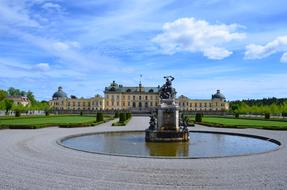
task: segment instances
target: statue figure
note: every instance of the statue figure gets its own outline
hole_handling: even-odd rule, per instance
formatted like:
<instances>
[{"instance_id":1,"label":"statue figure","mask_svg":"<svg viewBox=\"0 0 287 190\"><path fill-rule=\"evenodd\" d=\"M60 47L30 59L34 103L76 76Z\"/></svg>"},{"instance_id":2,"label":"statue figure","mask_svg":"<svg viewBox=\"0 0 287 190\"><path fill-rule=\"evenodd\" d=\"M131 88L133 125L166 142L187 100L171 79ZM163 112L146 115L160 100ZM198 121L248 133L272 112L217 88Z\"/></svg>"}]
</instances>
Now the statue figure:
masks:
<instances>
[{"instance_id":1,"label":"statue figure","mask_svg":"<svg viewBox=\"0 0 287 190\"><path fill-rule=\"evenodd\" d=\"M155 130L156 128L156 119L153 113L150 117L150 120L149 125L150 123L149 129L151 130Z\"/></svg>"},{"instance_id":2,"label":"statue figure","mask_svg":"<svg viewBox=\"0 0 287 190\"><path fill-rule=\"evenodd\" d=\"M166 79L166 83L160 88L160 98L163 99L169 99L174 98L176 93L175 91L176 90L172 88L172 82L174 79L174 77L170 76L165 76L164 78Z\"/></svg>"}]
</instances>

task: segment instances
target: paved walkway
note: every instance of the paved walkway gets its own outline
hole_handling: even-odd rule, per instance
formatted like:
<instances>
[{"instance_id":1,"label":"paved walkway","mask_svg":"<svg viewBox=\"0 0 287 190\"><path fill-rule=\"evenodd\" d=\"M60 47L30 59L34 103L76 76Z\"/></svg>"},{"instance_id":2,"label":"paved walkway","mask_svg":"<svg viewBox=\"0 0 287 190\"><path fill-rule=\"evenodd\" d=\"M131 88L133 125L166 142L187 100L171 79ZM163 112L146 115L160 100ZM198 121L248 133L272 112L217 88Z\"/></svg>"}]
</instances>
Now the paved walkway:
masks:
<instances>
[{"instance_id":1,"label":"paved walkway","mask_svg":"<svg viewBox=\"0 0 287 190\"><path fill-rule=\"evenodd\" d=\"M133 117L127 127L111 127L111 122L96 127L86 128L74 128L70 129L56 128L49 128L34 130L0 130L0 189L84 189L181 189L274 189L287 189L287 150L285 146L287 142L287 132L250 129L227 129L209 128L197 125L194 129L199 130L205 130L224 131L245 133L265 136L276 139L282 142L284 146L279 150L272 152L258 155L208 159L157 159L110 156L87 153L71 150L58 145L55 140L68 135L89 132L120 130L140 130L145 129L148 124L148 118L144 117Z\"/></svg>"}]
</instances>

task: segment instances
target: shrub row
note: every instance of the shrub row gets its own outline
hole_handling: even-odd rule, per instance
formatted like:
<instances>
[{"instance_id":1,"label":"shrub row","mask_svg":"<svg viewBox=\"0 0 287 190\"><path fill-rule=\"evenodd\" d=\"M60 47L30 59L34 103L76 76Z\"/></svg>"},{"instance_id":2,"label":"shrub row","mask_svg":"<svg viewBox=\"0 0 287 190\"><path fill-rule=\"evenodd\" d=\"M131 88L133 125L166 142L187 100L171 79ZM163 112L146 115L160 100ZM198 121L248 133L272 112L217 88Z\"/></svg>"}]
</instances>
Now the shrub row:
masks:
<instances>
[{"instance_id":1,"label":"shrub row","mask_svg":"<svg viewBox=\"0 0 287 190\"><path fill-rule=\"evenodd\" d=\"M199 122L197 123L205 126L213 127L224 128L241 128L239 129L246 128L255 128L259 129L274 130L287 130L287 126L264 126L248 125L226 125L217 123L209 122Z\"/></svg>"},{"instance_id":2,"label":"shrub row","mask_svg":"<svg viewBox=\"0 0 287 190\"><path fill-rule=\"evenodd\" d=\"M119 113L119 121L117 122L115 122L111 125L114 126L125 126L131 118L131 113L127 112L129 113L120 112L122 113Z\"/></svg>"}]
</instances>

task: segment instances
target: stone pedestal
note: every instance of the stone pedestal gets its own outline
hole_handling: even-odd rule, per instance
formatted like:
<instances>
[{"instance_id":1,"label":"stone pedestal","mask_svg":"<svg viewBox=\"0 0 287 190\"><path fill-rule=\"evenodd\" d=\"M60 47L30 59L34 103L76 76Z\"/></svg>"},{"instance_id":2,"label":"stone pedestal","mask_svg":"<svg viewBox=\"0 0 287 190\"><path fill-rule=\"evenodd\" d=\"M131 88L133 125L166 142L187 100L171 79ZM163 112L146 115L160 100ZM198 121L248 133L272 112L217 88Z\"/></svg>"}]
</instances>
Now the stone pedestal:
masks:
<instances>
[{"instance_id":1,"label":"stone pedestal","mask_svg":"<svg viewBox=\"0 0 287 190\"><path fill-rule=\"evenodd\" d=\"M166 142L183 141L188 141L189 139L189 135L188 130L183 130L179 125L179 114L178 105L176 105L174 99L162 99L157 111L157 126L154 128L150 128L146 130L146 141L162 141Z\"/></svg>"}]
</instances>

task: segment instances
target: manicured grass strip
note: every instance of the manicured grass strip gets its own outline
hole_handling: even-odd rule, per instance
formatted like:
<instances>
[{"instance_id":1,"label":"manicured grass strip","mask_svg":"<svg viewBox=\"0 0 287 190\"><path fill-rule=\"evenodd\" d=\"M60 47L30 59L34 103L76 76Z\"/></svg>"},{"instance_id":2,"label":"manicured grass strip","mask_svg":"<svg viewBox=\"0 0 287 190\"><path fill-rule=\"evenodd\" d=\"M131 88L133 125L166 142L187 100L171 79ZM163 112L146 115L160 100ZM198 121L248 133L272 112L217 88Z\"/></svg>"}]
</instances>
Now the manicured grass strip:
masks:
<instances>
[{"instance_id":1,"label":"manicured grass strip","mask_svg":"<svg viewBox=\"0 0 287 190\"><path fill-rule=\"evenodd\" d=\"M261 119L262 120L256 119L257 120L247 119L240 119L230 118L210 117L203 117L203 120L199 124L210 126L218 127L235 128L259 128L263 129L282 130L287 130L287 123L284 121L273 121Z\"/></svg>"},{"instance_id":2,"label":"manicured grass strip","mask_svg":"<svg viewBox=\"0 0 287 190\"><path fill-rule=\"evenodd\" d=\"M16 118L14 119L10 119L0 120L0 128L4 128L23 129L32 129L46 127L52 126L69 127L75 127L94 126L112 119L111 117L104 117L104 121L97 122L96 118L95 116L91 117L87 116L80 116L76 115L78 116L60 116L62 117L56 116L40 117L26 118L20 119Z\"/></svg>"}]
</instances>

